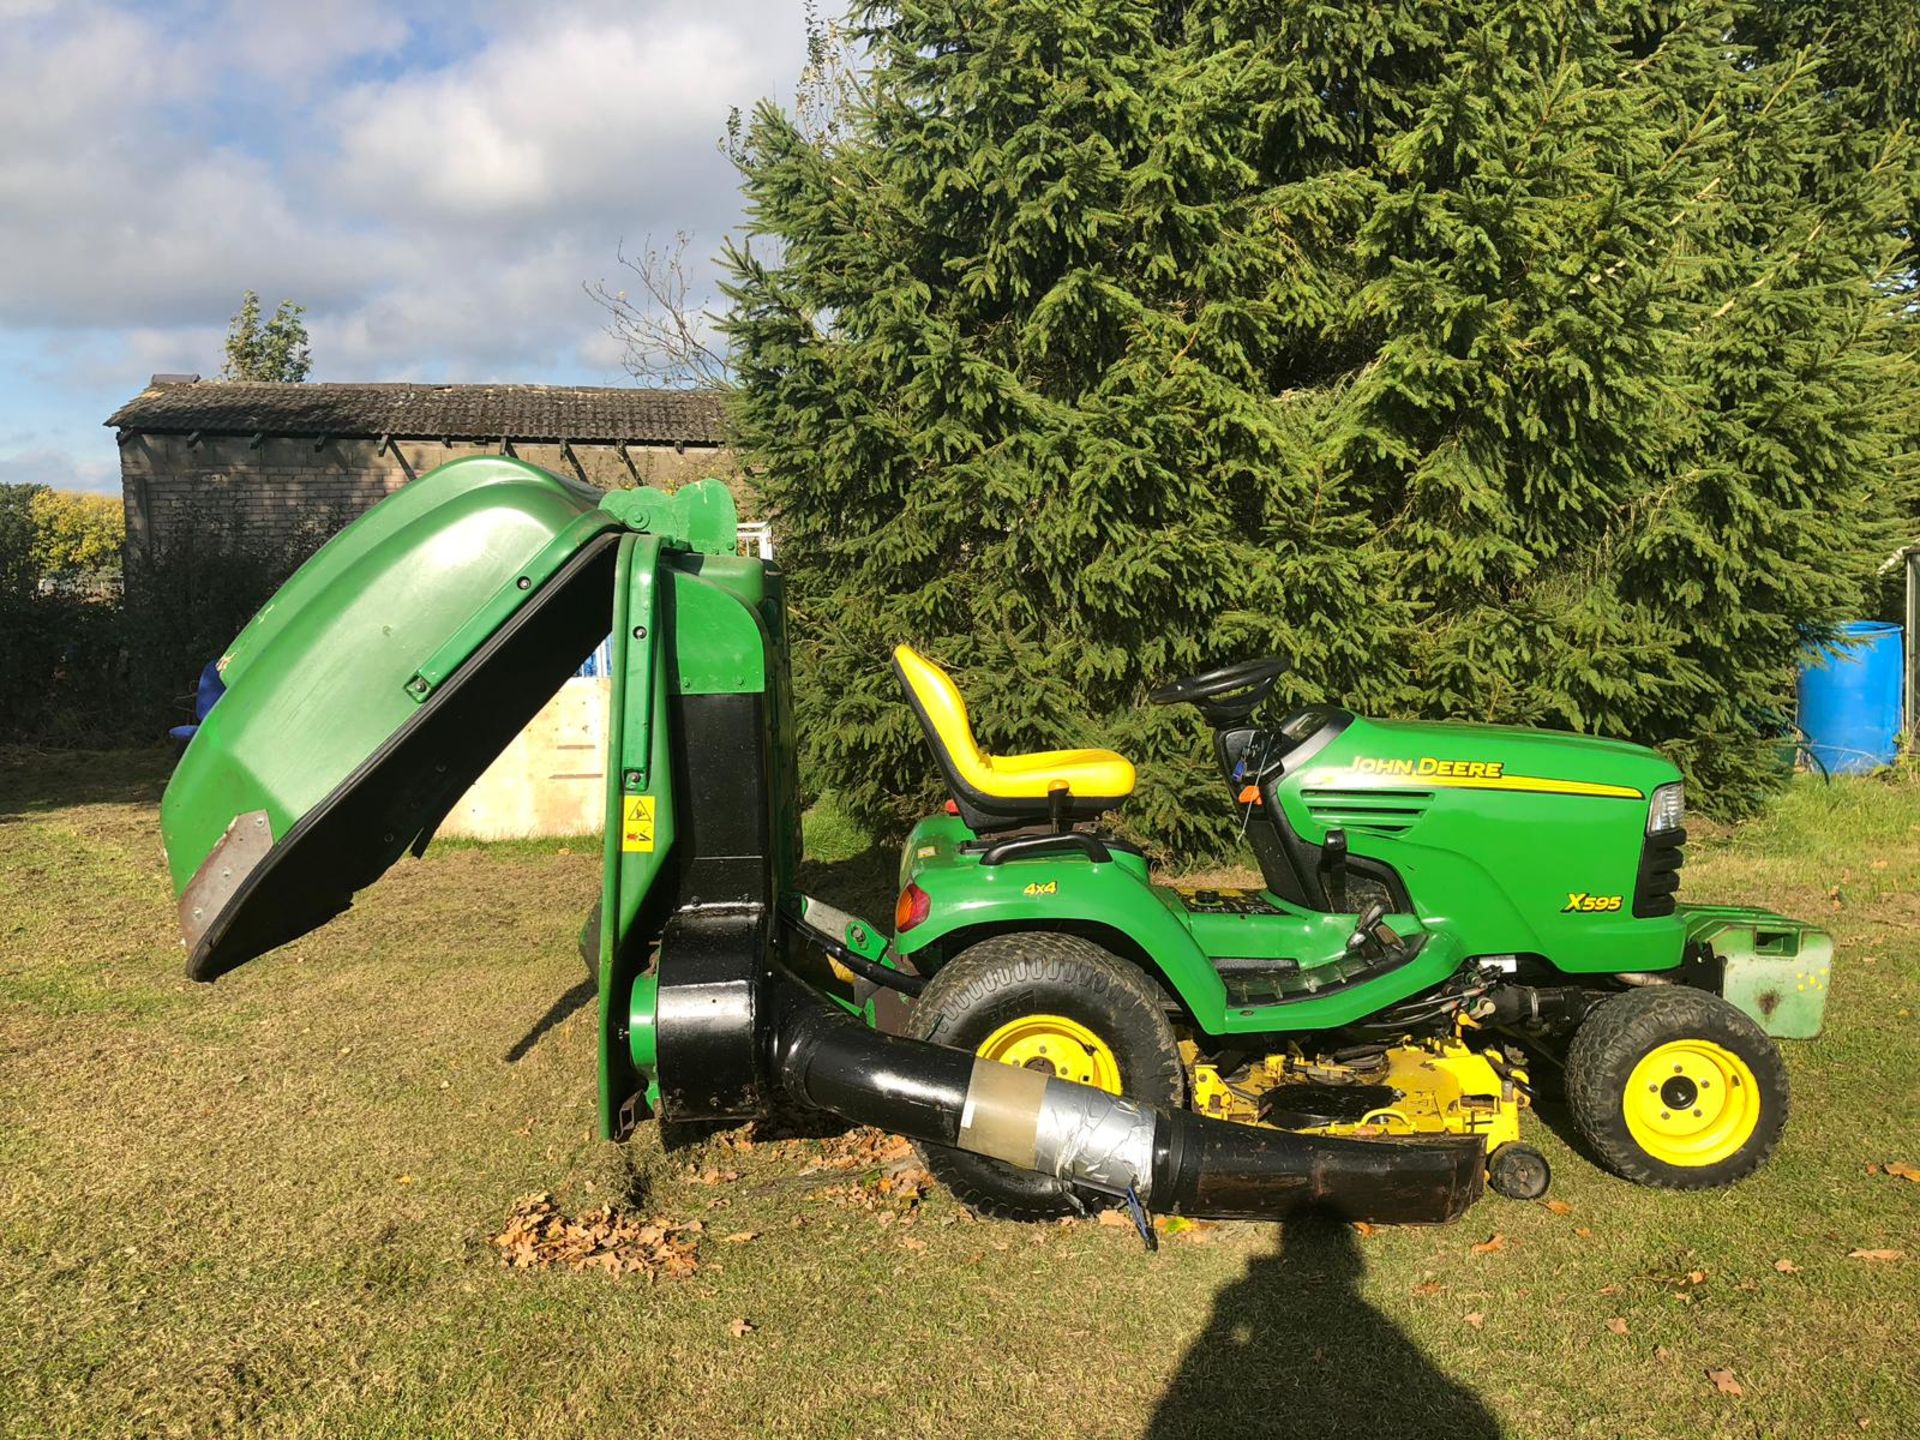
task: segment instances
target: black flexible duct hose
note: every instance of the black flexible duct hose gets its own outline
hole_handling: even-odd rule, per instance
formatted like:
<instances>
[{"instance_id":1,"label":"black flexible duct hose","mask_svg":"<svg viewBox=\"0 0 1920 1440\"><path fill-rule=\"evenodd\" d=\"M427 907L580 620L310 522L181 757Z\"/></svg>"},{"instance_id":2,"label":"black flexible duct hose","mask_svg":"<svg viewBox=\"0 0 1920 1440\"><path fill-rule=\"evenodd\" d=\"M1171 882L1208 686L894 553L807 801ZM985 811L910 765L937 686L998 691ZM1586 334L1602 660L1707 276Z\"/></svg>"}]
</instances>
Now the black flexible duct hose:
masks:
<instances>
[{"instance_id":1,"label":"black flexible duct hose","mask_svg":"<svg viewBox=\"0 0 1920 1440\"><path fill-rule=\"evenodd\" d=\"M1480 1195L1486 1164L1481 1140L1461 1137L1422 1141L1349 1140L1240 1125L1143 1105L1084 1086L984 1060L956 1049L875 1032L783 971L773 981L772 1073L796 1100L915 1139L964 1149L1114 1195L1133 1190L1142 1203L1160 1211L1213 1218L1273 1219L1306 1207L1377 1223L1441 1223L1458 1217Z\"/></svg>"}]
</instances>

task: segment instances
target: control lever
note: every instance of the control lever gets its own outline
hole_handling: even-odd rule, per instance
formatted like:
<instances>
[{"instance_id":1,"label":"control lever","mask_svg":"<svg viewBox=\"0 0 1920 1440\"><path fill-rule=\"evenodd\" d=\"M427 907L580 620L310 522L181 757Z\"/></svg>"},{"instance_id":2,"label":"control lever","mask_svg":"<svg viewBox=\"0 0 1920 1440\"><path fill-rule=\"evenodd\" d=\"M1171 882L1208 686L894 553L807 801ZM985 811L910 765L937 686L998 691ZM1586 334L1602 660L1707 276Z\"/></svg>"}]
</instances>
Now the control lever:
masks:
<instances>
[{"instance_id":1,"label":"control lever","mask_svg":"<svg viewBox=\"0 0 1920 1440\"><path fill-rule=\"evenodd\" d=\"M1404 944L1398 932L1384 922L1389 908L1384 901L1375 901L1359 916L1356 927L1346 942L1346 951L1351 956L1359 956L1375 951L1390 958L1404 953Z\"/></svg>"}]
</instances>

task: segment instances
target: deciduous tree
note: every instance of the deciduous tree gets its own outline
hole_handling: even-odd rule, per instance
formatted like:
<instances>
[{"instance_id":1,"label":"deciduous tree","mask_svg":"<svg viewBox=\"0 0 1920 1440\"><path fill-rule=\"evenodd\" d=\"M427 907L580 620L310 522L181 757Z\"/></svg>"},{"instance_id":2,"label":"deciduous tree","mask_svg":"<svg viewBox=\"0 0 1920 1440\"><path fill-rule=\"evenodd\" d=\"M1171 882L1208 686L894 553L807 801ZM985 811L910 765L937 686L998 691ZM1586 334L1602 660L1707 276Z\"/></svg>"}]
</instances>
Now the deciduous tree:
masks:
<instances>
[{"instance_id":1,"label":"deciduous tree","mask_svg":"<svg viewBox=\"0 0 1920 1440\"><path fill-rule=\"evenodd\" d=\"M257 293L250 290L244 292L242 308L232 318L225 348L225 362L221 377L226 380L295 383L305 381L311 367L309 335L300 318L305 308L284 299L263 325Z\"/></svg>"}]
</instances>

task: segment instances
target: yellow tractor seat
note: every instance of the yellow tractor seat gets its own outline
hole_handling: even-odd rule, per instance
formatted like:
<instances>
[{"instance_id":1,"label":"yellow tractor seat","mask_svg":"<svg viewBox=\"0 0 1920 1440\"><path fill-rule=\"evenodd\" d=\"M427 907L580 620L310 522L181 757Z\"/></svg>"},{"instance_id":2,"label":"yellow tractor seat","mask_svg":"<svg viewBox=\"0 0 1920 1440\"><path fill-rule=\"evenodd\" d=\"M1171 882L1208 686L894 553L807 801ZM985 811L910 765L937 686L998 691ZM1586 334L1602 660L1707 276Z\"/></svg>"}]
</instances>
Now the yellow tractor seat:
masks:
<instances>
[{"instance_id":1,"label":"yellow tractor seat","mask_svg":"<svg viewBox=\"0 0 1920 1440\"><path fill-rule=\"evenodd\" d=\"M946 672L904 643L893 651L893 664L963 819L977 832L1053 820L1089 819L1115 806L1133 790L1136 776L1132 764L1116 752L1088 748L991 757L981 751L974 739L964 699Z\"/></svg>"}]
</instances>

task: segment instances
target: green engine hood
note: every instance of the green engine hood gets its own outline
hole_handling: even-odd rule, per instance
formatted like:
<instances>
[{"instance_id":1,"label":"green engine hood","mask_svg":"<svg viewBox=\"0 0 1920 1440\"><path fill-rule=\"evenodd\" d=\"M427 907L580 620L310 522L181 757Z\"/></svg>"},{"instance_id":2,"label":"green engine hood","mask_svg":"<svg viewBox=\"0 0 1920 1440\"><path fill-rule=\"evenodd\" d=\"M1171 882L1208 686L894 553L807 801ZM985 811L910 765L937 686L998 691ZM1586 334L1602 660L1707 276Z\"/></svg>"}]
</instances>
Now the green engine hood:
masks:
<instances>
[{"instance_id":1,"label":"green engine hood","mask_svg":"<svg viewBox=\"0 0 1920 1440\"><path fill-rule=\"evenodd\" d=\"M331 539L258 613L220 661L226 691L186 750L162 802L162 828L193 978L208 980L327 921L406 851L422 847L462 793L608 631L614 557L623 521L600 507L602 495L511 459L480 456L444 465L391 496Z\"/></svg>"}]
</instances>

